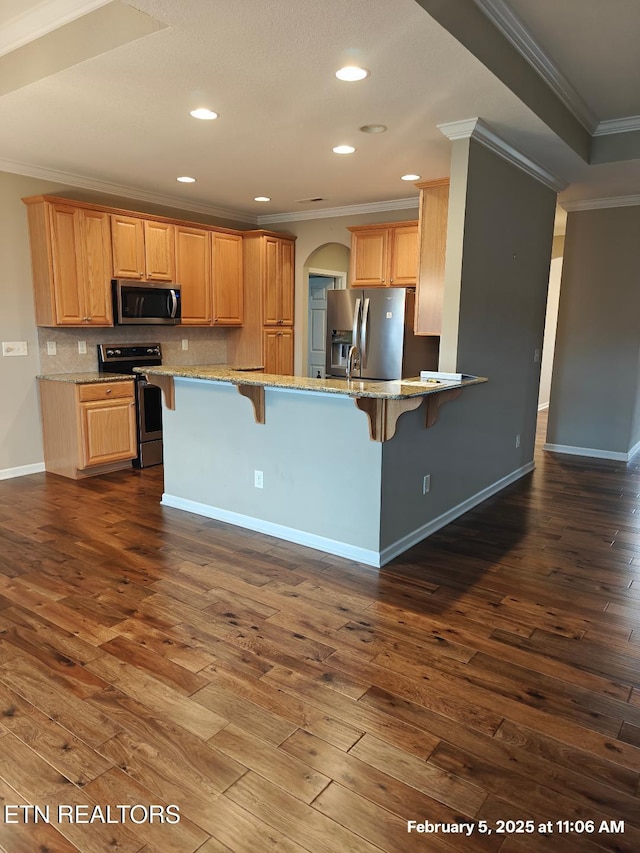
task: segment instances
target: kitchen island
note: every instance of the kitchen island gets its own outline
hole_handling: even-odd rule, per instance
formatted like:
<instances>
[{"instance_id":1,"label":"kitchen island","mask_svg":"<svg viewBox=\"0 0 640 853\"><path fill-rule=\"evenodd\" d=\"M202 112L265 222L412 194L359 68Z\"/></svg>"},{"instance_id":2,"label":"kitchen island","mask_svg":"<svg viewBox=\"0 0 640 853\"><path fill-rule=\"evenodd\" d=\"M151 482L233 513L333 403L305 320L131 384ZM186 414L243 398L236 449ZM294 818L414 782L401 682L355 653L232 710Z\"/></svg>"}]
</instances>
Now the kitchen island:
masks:
<instances>
[{"instance_id":1,"label":"kitchen island","mask_svg":"<svg viewBox=\"0 0 640 853\"><path fill-rule=\"evenodd\" d=\"M469 376L458 382L422 382L418 379L393 382L302 378L218 367L161 367L138 369L163 389L165 402L164 420L165 478L162 504L207 516L379 567L442 525L438 510L448 489L440 485L440 499L434 500L429 487L439 475L441 459L430 451L430 433L436 433L443 418L440 406L462 394L481 394L482 377ZM445 413L461 405L461 401L443 408Z\"/></svg>"}]
</instances>

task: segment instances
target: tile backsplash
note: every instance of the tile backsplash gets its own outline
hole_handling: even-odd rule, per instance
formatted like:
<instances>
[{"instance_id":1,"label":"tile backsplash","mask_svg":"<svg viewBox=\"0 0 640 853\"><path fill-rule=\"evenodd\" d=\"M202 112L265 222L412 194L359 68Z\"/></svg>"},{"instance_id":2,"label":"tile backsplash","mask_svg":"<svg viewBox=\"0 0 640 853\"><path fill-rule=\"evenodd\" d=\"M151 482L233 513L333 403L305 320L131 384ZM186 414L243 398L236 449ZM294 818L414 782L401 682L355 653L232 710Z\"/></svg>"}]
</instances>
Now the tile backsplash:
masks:
<instances>
[{"instance_id":1,"label":"tile backsplash","mask_svg":"<svg viewBox=\"0 0 640 853\"><path fill-rule=\"evenodd\" d=\"M227 362L227 337L233 330L185 326L169 327L150 326L118 326L111 328L58 328L38 327L38 336L41 374L68 373L95 371L98 367L97 348L98 344L116 344L161 343L164 365L184 365L221 364ZM47 355L47 342L56 342L56 356ZM79 354L78 342L86 341L86 354ZM188 339L188 350L182 350L182 339Z\"/></svg>"}]
</instances>

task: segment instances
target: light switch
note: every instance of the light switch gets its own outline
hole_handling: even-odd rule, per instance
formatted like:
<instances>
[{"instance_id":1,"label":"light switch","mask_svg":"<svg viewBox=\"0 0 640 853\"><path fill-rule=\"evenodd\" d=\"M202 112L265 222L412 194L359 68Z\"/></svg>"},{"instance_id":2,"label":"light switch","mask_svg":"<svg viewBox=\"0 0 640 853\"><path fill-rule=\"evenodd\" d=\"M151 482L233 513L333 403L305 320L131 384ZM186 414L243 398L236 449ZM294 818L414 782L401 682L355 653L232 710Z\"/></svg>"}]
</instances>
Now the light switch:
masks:
<instances>
[{"instance_id":1,"label":"light switch","mask_svg":"<svg viewBox=\"0 0 640 853\"><path fill-rule=\"evenodd\" d=\"M56 342L54 341L48 341L46 345L47 347L47 355L51 356L55 356L57 353L57 349Z\"/></svg>"},{"instance_id":2,"label":"light switch","mask_svg":"<svg viewBox=\"0 0 640 853\"><path fill-rule=\"evenodd\" d=\"M78 353L81 354L86 354L87 352L87 345L86 341L78 341Z\"/></svg>"},{"instance_id":3,"label":"light switch","mask_svg":"<svg viewBox=\"0 0 640 853\"><path fill-rule=\"evenodd\" d=\"M15 341L13 342L2 342L2 352L3 356L27 356L28 354L27 341Z\"/></svg>"}]
</instances>

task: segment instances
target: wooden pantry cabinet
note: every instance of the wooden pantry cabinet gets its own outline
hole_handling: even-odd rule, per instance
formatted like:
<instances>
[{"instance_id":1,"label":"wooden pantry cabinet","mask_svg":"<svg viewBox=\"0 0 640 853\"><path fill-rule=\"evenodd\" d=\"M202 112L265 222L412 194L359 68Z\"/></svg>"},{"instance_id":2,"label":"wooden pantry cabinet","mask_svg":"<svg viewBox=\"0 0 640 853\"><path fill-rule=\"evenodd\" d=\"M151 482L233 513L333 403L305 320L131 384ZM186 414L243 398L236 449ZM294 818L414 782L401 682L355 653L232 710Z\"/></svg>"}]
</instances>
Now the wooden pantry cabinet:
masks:
<instances>
[{"instance_id":1,"label":"wooden pantry cabinet","mask_svg":"<svg viewBox=\"0 0 640 853\"><path fill-rule=\"evenodd\" d=\"M146 219L119 214L111 214L111 232L113 267L113 277L143 280L175 281L175 228L173 224L158 220Z\"/></svg>"},{"instance_id":2,"label":"wooden pantry cabinet","mask_svg":"<svg viewBox=\"0 0 640 853\"><path fill-rule=\"evenodd\" d=\"M349 227L351 234L351 258L350 281L351 287L404 287L416 285L418 270L418 221L401 222Z\"/></svg>"},{"instance_id":3,"label":"wooden pantry cabinet","mask_svg":"<svg viewBox=\"0 0 640 853\"><path fill-rule=\"evenodd\" d=\"M243 232L244 281L246 297L243 326L228 339L228 357L230 362L246 366L263 366L265 372L288 375L293 375L294 309L294 261L295 237L263 230Z\"/></svg>"},{"instance_id":4,"label":"wooden pantry cabinet","mask_svg":"<svg viewBox=\"0 0 640 853\"><path fill-rule=\"evenodd\" d=\"M60 200L27 199L33 277L36 324L42 326L113 326L110 292L111 264L109 217L104 211L78 207Z\"/></svg>"},{"instance_id":5,"label":"wooden pantry cabinet","mask_svg":"<svg viewBox=\"0 0 640 853\"><path fill-rule=\"evenodd\" d=\"M414 327L416 334L437 336L441 334L445 283L446 238L448 218L449 179L440 180L415 184L420 190L419 225L420 240L419 247L419 270L416 291Z\"/></svg>"},{"instance_id":6,"label":"wooden pantry cabinet","mask_svg":"<svg viewBox=\"0 0 640 853\"><path fill-rule=\"evenodd\" d=\"M88 477L129 466L137 454L136 422L134 380L108 381L93 383L77 383L55 379L40 378L39 384L45 463L46 471L75 479Z\"/></svg>"}]
</instances>

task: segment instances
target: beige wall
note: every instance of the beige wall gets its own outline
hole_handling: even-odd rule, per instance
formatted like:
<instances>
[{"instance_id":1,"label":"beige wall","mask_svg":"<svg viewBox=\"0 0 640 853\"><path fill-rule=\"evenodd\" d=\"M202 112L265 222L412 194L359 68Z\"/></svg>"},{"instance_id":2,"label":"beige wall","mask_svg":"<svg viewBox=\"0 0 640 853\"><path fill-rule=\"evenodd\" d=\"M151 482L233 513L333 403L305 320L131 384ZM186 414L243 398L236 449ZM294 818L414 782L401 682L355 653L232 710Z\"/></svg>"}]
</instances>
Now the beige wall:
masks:
<instances>
[{"instance_id":1,"label":"beige wall","mask_svg":"<svg viewBox=\"0 0 640 853\"><path fill-rule=\"evenodd\" d=\"M538 402L539 409L548 407L549 403L555 346L563 258L564 246L564 235L554 237L553 244L549 283L541 365L540 386Z\"/></svg>"},{"instance_id":2,"label":"beige wall","mask_svg":"<svg viewBox=\"0 0 640 853\"><path fill-rule=\"evenodd\" d=\"M78 200L92 201L130 209L245 229L251 226L141 202L108 196L24 176L0 172L0 257L2 261L2 273L0 277L0 341L27 341L28 357L0 357L0 387L2 395L0 410L0 478L41 469L43 456L39 410L35 376L40 373L95 369L97 361L96 348L97 343L158 340L164 343L167 360L180 363L217 362L226 360L225 332L221 330L182 329L150 330L145 326L134 330L118 329L71 330L63 329L38 330L35 326L30 263L29 239L26 209L20 198L48 193ZM60 355L54 359L38 353L48 340L57 341ZM87 356L80 356L77 352L77 340L87 341ZM190 350L185 353L180 349L183 336L190 340Z\"/></svg>"},{"instance_id":3,"label":"beige wall","mask_svg":"<svg viewBox=\"0 0 640 853\"><path fill-rule=\"evenodd\" d=\"M640 232L640 206L574 212L568 213L553 376L551 390L547 444L573 452L623 458L639 441L638 395L640 336L638 321L640 313L640 255L638 239Z\"/></svg>"}]
</instances>

